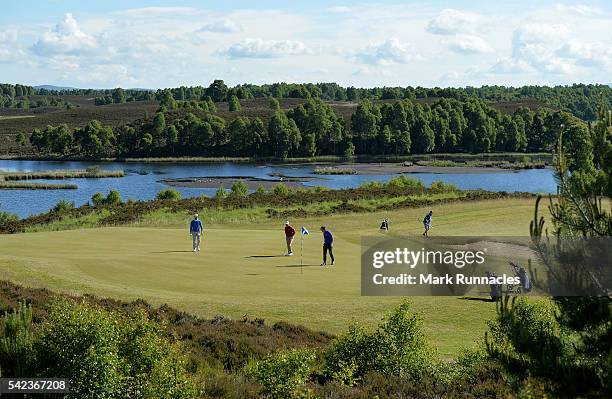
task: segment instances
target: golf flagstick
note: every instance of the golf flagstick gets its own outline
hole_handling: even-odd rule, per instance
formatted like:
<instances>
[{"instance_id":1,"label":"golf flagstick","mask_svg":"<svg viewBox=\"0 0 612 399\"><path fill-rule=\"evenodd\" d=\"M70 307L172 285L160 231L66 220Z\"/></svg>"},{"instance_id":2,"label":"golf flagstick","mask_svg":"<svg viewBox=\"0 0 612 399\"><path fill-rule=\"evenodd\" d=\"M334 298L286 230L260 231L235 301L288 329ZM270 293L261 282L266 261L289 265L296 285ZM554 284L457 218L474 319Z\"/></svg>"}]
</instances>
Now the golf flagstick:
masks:
<instances>
[{"instance_id":1,"label":"golf flagstick","mask_svg":"<svg viewBox=\"0 0 612 399\"><path fill-rule=\"evenodd\" d=\"M303 226L302 225L301 236L301 248L300 261L300 265L301 275L303 272L303 240L304 236L309 234L309 231Z\"/></svg>"}]
</instances>

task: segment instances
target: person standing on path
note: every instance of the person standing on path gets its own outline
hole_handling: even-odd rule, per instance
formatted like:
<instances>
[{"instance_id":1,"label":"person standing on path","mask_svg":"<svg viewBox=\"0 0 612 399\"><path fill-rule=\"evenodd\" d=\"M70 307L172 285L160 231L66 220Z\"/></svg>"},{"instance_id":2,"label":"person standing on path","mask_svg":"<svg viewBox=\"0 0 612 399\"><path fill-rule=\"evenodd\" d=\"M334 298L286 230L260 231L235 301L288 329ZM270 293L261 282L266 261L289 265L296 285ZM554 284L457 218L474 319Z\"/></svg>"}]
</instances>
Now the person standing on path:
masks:
<instances>
[{"instance_id":1,"label":"person standing on path","mask_svg":"<svg viewBox=\"0 0 612 399\"><path fill-rule=\"evenodd\" d=\"M289 221L286 221L285 224L285 228L284 228L286 239L287 252L286 256L291 256L293 255L292 248L292 243L294 239L295 233L295 229L291 226Z\"/></svg>"},{"instance_id":2,"label":"person standing on path","mask_svg":"<svg viewBox=\"0 0 612 399\"><path fill-rule=\"evenodd\" d=\"M193 252L200 251L201 237L203 233L203 226L201 220L196 212L193 219L190 224L190 234L192 238L193 246Z\"/></svg>"},{"instance_id":3,"label":"person standing on path","mask_svg":"<svg viewBox=\"0 0 612 399\"><path fill-rule=\"evenodd\" d=\"M325 226L321 226L320 230L322 231L324 240L323 245L323 262L320 266L326 266L327 251L329 251L331 261L331 265L334 265L333 244L333 236L331 232L327 230Z\"/></svg>"}]
</instances>

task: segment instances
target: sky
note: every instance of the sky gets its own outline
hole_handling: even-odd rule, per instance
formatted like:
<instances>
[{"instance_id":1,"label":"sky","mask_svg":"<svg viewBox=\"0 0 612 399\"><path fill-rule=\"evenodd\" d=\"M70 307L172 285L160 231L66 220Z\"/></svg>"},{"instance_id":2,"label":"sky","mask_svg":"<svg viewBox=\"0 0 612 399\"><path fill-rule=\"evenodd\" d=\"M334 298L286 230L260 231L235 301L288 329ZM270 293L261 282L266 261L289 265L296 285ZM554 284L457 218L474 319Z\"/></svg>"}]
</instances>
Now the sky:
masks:
<instances>
[{"instance_id":1,"label":"sky","mask_svg":"<svg viewBox=\"0 0 612 399\"><path fill-rule=\"evenodd\" d=\"M47 84L87 88L156 88L199 85L208 86L213 79L224 79L227 84L290 82L337 82L344 86L419 86L546 85L581 83L612 83L612 2L464 1L270 1L119 1L3 0L0 6L0 82L34 85Z\"/></svg>"}]
</instances>

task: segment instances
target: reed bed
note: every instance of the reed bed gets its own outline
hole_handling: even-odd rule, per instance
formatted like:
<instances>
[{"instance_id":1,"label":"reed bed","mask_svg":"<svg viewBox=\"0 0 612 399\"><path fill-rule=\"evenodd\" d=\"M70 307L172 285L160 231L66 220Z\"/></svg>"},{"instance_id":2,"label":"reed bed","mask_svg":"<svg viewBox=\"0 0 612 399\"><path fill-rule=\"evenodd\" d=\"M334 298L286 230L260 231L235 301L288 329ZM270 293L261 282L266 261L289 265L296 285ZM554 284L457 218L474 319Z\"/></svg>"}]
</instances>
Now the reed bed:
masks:
<instances>
[{"instance_id":1,"label":"reed bed","mask_svg":"<svg viewBox=\"0 0 612 399\"><path fill-rule=\"evenodd\" d=\"M316 167L313 172L314 174L323 175L353 175L357 173L358 172L354 169L347 168L329 167Z\"/></svg>"},{"instance_id":2,"label":"reed bed","mask_svg":"<svg viewBox=\"0 0 612 399\"><path fill-rule=\"evenodd\" d=\"M53 170L45 171L23 172L0 172L0 181L11 181L34 180L44 179L51 180L57 180L73 178L118 178L126 176L123 170L103 170L95 168L89 168L84 170Z\"/></svg>"},{"instance_id":3,"label":"reed bed","mask_svg":"<svg viewBox=\"0 0 612 399\"><path fill-rule=\"evenodd\" d=\"M26 182L0 181L0 190L47 190L70 189L76 189L79 187L75 184L54 184L48 183Z\"/></svg>"}]
</instances>

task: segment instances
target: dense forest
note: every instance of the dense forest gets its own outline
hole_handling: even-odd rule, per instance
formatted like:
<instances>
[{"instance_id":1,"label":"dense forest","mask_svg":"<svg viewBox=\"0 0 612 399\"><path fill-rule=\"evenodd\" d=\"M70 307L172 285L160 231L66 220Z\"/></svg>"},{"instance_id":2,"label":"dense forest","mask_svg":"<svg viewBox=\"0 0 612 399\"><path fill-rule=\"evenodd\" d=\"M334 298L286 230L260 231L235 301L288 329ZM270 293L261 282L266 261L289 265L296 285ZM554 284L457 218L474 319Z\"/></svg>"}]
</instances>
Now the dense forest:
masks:
<instances>
[{"instance_id":1,"label":"dense forest","mask_svg":"<svg viewBox=\"0 0 612 399\"><path fill-rule=\"evenodd\" d=\"M230 96L228 113L225 118L218 114L215 102L209 97L204 101L175 100L171 92L167 90L161 94L159 110L154 115L117 128L106 127L97 121L92 121L82 128L72 129L65 125L53 126L35 130L30 139L32 145L41 153L95 158L121 156L242 156L282 158L303 156L334 155L349 157L360 154L375 155L398 155L443 152L550 151L560 131L564 131L569 145L580 146L589 136L588 125L566 112L541 109L533 111L523 107L510 114L505 114L488 106L486 102L472 98L461 100L442 98L431 104L422 105L409 100L374 102L367 100L361 102L348 120L338 116L327 102L312 97L286 111L280 109L278 100L271 98L268 110L258 117L239 116L240 102L236 96Z\"/></svg>"}]
</instances>

